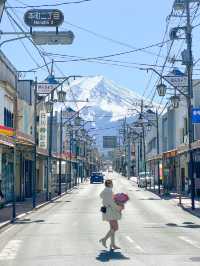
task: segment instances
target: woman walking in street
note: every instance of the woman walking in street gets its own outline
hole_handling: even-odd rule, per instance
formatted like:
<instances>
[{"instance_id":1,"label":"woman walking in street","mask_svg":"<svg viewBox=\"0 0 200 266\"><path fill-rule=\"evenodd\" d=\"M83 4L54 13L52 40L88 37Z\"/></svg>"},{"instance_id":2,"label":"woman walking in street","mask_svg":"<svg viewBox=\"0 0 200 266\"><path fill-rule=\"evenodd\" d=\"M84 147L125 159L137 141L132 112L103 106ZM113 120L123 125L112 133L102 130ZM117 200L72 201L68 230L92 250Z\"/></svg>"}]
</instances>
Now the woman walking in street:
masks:
<instances>
[{"instance_id":1,"label":"woman walking in street","mask_svg":"<svg viewBox=\"0 0 200 266\"><path fill-rule=\"evenodd\" d=\"M100 239L100 243L106 248L107 248L107 244L106 243L109 238L111 239L110 248L111 249L120 249L115 243L115 234L118 229L118 220L122 219L121 218L121 212L123 208L123 206L120 206L115 203L113 199L113 191L112 193L113 183L111 179L105 181L105 187L103 191L101 192L100 196L102 199L103 207L101 208L103 219L103 221L108 221L110 226L110 229L104 238Z\"/></svg>"}]
</instances>

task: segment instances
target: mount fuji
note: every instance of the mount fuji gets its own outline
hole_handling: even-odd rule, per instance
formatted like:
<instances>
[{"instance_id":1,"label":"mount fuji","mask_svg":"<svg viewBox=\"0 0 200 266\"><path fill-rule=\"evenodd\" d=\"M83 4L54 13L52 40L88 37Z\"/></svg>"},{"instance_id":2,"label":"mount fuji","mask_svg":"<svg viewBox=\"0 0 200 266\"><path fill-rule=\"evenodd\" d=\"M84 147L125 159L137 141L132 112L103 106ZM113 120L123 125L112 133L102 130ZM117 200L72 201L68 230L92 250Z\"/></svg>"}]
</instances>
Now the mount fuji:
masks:
<instances>
[{"instance_id":1,"label":"mount fuji","mask_svg":"<svg viewBox=\"0 0 200 266\"><path fill-rule=\"evenodd\" d=\"M144 104L149 104L149 102L141 96L133 91L133 90L122 87L107 79L102 76L96 76L92 77L86 77L75 80L71 82L69 86L64 87L64 89L67 93L67 98L69 102L67 105L75 110L81 110L81 116L87 121L95 121L90 123L90 129L91 135L94 135L97 143L100 149L102 150L102 144L103 136L110 136L119 135L120 124L122 126L122 121L125 117L129 120L134 117L137 112L131 111L131 109L140 109L141 100L144 100Z\"/></svg>"}]
</instances>

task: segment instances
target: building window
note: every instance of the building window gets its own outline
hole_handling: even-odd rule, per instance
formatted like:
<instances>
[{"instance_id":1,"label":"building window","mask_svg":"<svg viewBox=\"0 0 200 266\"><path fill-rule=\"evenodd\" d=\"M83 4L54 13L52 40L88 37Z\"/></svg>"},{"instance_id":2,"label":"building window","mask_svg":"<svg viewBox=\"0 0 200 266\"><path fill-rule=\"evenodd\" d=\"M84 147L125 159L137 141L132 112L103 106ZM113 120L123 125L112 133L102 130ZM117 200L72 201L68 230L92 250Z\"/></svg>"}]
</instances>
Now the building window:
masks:
<instances>
[{"instance_id":1,"label":"building window","mask_svg":"<svg viewBox=\"0 0 200 266\"><path fill-rule=\"evenodd\" d=\"M186 118L184 118L184 132L185 130L184 135L186 135L188 134L188 119Z\"/></svg>"},{"instance_id":2,"label":"building window","mask_svg":"<svg viewBox=\"0 0 200 266\"><path fill-rule=\"evenodd\" d=\"M10 112L12 111L10 111L6 108L4 108L4 125L7 127L13 128L13 113Z\"/></svg>"}]
</instances>

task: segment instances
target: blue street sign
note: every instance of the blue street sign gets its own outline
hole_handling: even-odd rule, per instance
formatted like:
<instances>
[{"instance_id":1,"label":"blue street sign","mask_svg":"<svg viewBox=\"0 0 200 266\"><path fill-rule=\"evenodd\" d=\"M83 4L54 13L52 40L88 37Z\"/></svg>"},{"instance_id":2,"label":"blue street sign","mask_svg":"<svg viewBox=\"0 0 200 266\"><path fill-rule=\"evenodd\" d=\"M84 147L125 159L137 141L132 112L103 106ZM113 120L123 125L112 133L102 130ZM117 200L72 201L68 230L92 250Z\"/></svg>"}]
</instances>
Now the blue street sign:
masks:
<instances>
[{"instance_id":1,"label":"blue street sign","mask_svg":"<svg viewBox=\"0 0 200 266\"><path fill-rule=\"evenodd\" d=\"M192 111L192 123L200 123L200 108L193 108Z\"/></svg>"}]
</instances>

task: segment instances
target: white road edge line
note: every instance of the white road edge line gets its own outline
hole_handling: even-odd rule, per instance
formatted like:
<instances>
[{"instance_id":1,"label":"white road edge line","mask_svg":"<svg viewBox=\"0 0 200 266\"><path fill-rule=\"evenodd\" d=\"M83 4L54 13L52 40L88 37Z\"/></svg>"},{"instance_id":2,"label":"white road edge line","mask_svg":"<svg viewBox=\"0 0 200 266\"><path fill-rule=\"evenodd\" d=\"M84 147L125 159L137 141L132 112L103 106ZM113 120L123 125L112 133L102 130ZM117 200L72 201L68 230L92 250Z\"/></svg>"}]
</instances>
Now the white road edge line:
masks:
<instances>
[{"instance_id":1,"label":"white road edge line","mask_svg":"<svg viewBox=\"0 0 200 266\"><path fill-rule=\"evenodd\" d=\"M3 249L0 253L0 261L5 260L14 260L16 258L17 254L18 251L22 243L22 240L12 240L8 242L8 243Z\"/></svg>"},{"instance_id":2,"label":"white road edge line","mask_svg":"<svg viewBox=\"0 0 200 266\"><path fill-rule=\"evenodd\" d=\"M14 228L14 226L13 228L12 226L4 230L2 230L1 234L4 234L8 232Z\"/></svg>"},{"instance_id":3,"label":"white road edge line","mask_svg":"<svg viewBox=\"0 0 200 266\"><path fill-rule=\"evenodd\" d=\"M137 242L133 240L130 236L126 236L126 238L130 243L134 244L135 248L139 250L139 251L144 253L144 249L136 243Z\"/></svg>"},{"instance_id":4,"label":"white road edge line","mask_svg":"<svg viewBox=\"0 0 200 266\"><path fill-rule=\"evenodd\" d=\"M199 249L200 249L200 246L197 241L194 241L184 236L181 236L178 238L193 246Z\"/></svg>"}]
</instances>

